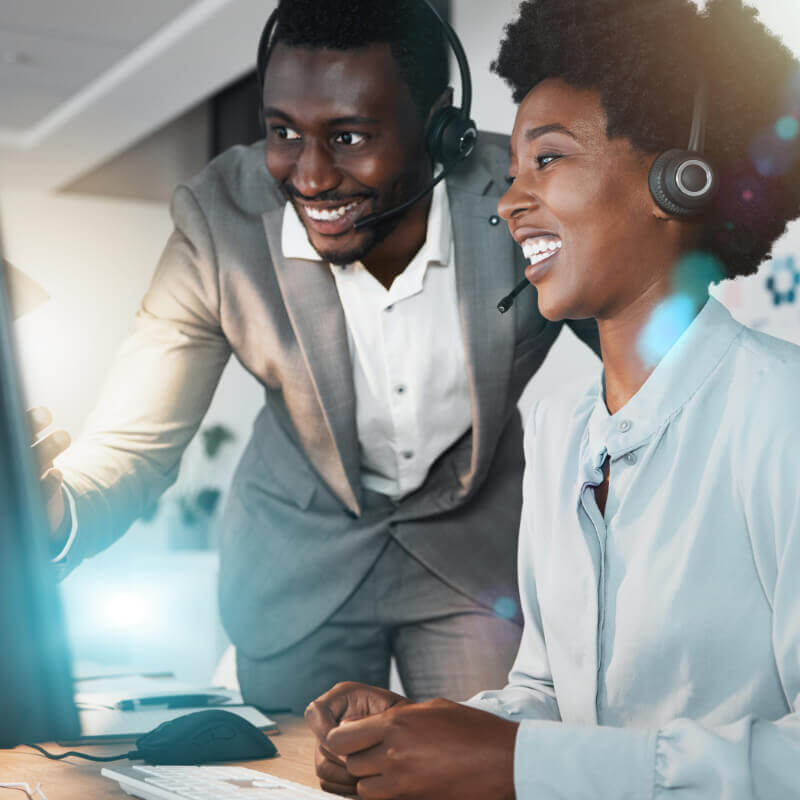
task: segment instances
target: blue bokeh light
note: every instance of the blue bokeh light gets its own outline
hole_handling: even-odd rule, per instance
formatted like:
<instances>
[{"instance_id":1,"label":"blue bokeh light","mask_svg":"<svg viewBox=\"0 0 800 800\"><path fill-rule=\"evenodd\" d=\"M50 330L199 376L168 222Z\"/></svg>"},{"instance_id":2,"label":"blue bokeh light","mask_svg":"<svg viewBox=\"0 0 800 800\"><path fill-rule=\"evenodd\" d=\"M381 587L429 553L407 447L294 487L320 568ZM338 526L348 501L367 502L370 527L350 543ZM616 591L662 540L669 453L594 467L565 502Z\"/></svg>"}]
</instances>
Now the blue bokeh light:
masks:
<instances>
[{"instance_id":1,"label":"blue bokeh light","mask_svg":"<svg viewBox=\"0 0 800 800\"><path fill-rule=\"evenodd\" d=\"M775 126L776 135L781 139L787 141L796 139L800 130L800 123L793 115L787 115L778 120Z\"/></svg>"},{"instance_id":2,"label":"blue bokeh light","mask_svg":"<svg viewBox=\"0 0 800 800\"><path fill-rule=\"evenodd\" d=\"M784 117L771 129L757 137L752 143L750 149L750 159L757 172L764 177L772 177L785 174L792 166L798 155L797 143L794 137L781 136L776 129L782 122L788 133L788 123L783 123L784 120L794 120L794 117Z\"/></svg>"},{"instance_id":3,"label":"blue bokeh light","mask_svg":"<svg viewBox=\"0 0 800 800\"><path fill-rule=\"evenodd\" d=\"M696 313L695 303L688 294L677 294L667 298L655 308L640 335L637 350L644 363L649 367L654 367L664 356L692 321Z\"/></svg>"},{"instance_id":4,"label":"blue bokeh light","mask_svg":"<svg viewBox=\"0 0 800 800\"><path fill-rule=\"evenodd\" d=\"M654 308L648 321L642 330L637 345L637 351L646 366L652 368L660 361L690 324L707 299L709 284L715 283L724 278L724 271L719 260L709 253L691 252L682 257L675 266L671 294Z\"/></svg>"},{"instance_id":5,"label":"blue bokeh light","mask_svg":"<svg viewBox=\"0 0 800 800\"><path fill-rule=\"evenodd\" d=\"M517 603L513 598L506 596L501 596L495 601L493 608L495 615L504 619L511 619L516 615L517 609Z\"/></svg>"}]
</instances>

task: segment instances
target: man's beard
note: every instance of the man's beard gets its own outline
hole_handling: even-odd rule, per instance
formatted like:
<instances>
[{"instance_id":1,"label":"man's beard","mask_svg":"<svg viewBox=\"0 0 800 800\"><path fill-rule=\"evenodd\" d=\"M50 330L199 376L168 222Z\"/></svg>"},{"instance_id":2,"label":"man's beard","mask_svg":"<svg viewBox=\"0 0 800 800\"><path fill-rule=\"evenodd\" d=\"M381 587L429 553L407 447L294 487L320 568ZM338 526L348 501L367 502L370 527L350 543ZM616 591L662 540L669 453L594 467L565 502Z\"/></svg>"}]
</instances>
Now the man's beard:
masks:
<instances>
[{"instance_id":1,"label":"man's beard","mask_svg":"<svg viewBox=\"0 0 800 800\"><path fill-rule=\"evenodd\" d=\"M370 225L363 229L364 239L360 245L345 251L335 250L322 250L313 245L320 258L336 266L345 266L358 262L362 262L374 248L386 239L396 228L404 215L400 214L387 220ZM302 222L311 243L311 237L303 220L303 215L297 207L298 198L309 199L300 194L292 185L282 184L280 188L283 195L293 206L298 217ZM312 199L318 201L348 203L353 197L344 197L335 192L324 192ZM375 194L366 196L377 196Z\"/></svg>"},{"instance_id":2,"label":"man's beard","mask_svg":"<svg viewBox=\"0 0 800 800\"><path fill-rule=\"evenodd\" d=\"M321 258L337 266L345 266L358 262L362 262L375 247L386 239L395 229L400 219L399 217L370 225L363 229L365 238L360 246L347 251L336 251L316 250Z\"/></svg>"}]
</instances>

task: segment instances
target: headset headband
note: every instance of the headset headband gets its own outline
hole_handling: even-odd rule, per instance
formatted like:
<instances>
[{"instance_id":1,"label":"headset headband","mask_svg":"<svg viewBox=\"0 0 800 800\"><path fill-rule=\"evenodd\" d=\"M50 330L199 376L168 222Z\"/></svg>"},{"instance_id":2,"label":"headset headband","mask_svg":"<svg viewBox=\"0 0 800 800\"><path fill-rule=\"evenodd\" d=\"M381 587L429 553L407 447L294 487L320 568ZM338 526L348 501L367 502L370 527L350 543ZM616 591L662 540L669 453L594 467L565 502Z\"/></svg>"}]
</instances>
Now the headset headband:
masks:
<instances>
[{"instance_id":1,"label":"headset headband","mask_svg":"<svg viewBox=\"0 0 800 800\"><path fill-rule=\"evenodd\" d=\"M467 59L463 46L453 28L441 15L430 0L419 0L424 4L440 23L442 31L456 58L460 76L462 97L459 109L459 116L466 121L470 120L472 90L471 77ZM259 110L259 119L263 127L263 114L260 109L263 99L264 79L272 44L272 38L278 23L278 9L276 8L270 15L260 37L257 56L257 78Z\"/></svg>"}]
</instances>

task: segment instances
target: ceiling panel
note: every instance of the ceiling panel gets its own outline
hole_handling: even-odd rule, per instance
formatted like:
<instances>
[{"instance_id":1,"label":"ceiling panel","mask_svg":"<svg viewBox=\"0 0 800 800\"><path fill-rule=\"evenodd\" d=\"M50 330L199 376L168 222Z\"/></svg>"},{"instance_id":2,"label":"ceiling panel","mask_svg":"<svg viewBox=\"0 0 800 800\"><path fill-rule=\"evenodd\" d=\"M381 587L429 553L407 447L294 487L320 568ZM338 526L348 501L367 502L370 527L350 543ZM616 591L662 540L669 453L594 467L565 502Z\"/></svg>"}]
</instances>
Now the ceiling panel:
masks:
<instances>
[{"instance_id":1,"label":"ceiling panel","mask_svg":"<svg viewBox=\"0 0 800 800\"><path fill-rule=\"evenodd\" d=\"M0 85L24 90L31 88L65 89L72 92L84 86L111 66L124 55L129 46L113 45L92 41L77 41L72 39L12 32L0 28L0 53L16 53L19 60L0 60Z\"/></svg>"},{"instance_id":2,"label":"ceiling panel","mask_svg":"<svg viewBox=\"0 0 800 800\"><path fill-rule=\"evenodd\" d=\"M21 41L10 36L27 36L26 45L32 50L38 41L48 61L49 75L37 76L35 59L28 64L10 63L0 46L0 184L48 190L63 186L107 162L252 69L258 36L276 0L132 0L131 4L110 0L95 2L75 0L0 0L0 27L6 44L16 44L21 51ZM140 37L138 42L96 36L105 31L125 30ZM90 78L96 64L112 55L110 66ZM74 90L64 88L74 83L78 75L85 82ZM70 54L69 47L77 41L80 46Z\"/></svg>"},{"instance_id":3,"label":"ceiling panel","mask_svg":"<svg viewBox=\"0 0 800 800\"><path fill-rule=\"evenodd\" d=\"M59 104L63 98L63 94L43 89L30 89L22 92L11 87L0 85L0 128L23 129L34 124Z\"/></svg>"},{"instance_id":4,"label":"ceiling panel","mask_svg":"<svg viewBox=\"0 0 800 800\"><path fill-rule=\"evenodd\" d=\"M111 42L134 44L138 43L186 9L195 4L195 0L0 0L0 27L7 30L26 31L82 39L96 39Z\"/></svg>"}]
</instances>

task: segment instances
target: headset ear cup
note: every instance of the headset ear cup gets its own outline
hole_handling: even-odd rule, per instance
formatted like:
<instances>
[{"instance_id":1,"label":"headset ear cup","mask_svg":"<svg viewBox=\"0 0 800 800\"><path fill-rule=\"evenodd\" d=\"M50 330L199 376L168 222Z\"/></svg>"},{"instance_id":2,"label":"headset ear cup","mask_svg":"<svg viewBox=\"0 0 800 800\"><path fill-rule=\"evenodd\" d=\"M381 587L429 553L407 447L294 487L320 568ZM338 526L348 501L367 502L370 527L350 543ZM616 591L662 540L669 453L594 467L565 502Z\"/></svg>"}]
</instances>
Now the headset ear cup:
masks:
<instances>
[{"instance_id":1,"label":"headset ear cup","mask_svg":"<svg viewBox=\"0 0 800 800\"><path fill-rule=\"evenodd\" d=\"M426 145L427 151L433 163L446 163L443 140L445 130L449 125L458 115L453 106L447 106L436 111L431 119L426 132Z\"/></svg>"},{"instance_id":2,"label":"headset ear cup","mask_svg":"<svg viewBox=\"0 0 800 800\"><path fill-rule=\"evenodd\" d=\"M649 185L651 194L659 207L670 215L678 217L689 217L701 213L709 204L716 188L716 178L712 167L701 154L687 150L671 149L659 155L652 164L649 174ZM681 173L685 177L693 168L706 182L698 191L692 191L682 182Z\"/></svg>"},{"instance_id":3,"label":"headset ear cup","mask_svg":"<svg viewBox=\"0 0 800 800\"><path fill-rule=\"evenodd\" d=\"M462 117L460 110L451 105L436 111L428 127L426 134L426 144L428 153L433 163L448 165L468 157L474 148L477 137L477 130L473 121Z\"/></svg>"},{"instance_id":4,"label":"headset ear cup","mask_svg":"<svg viewBox=\"0 0 800 800\"><path fill-rule=\"evenodd\" d=\"M667 213L673 216L685 216L685 209L672 199L669 195L665 178L666 173L677 152L679 155L682 151L672 149L660 154L652 164L649 174L649 186L652 197L658 206Z\"/></svg>"}]
</instances>

